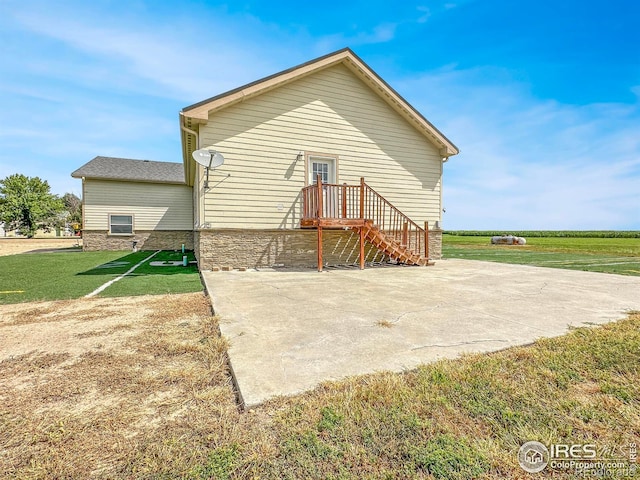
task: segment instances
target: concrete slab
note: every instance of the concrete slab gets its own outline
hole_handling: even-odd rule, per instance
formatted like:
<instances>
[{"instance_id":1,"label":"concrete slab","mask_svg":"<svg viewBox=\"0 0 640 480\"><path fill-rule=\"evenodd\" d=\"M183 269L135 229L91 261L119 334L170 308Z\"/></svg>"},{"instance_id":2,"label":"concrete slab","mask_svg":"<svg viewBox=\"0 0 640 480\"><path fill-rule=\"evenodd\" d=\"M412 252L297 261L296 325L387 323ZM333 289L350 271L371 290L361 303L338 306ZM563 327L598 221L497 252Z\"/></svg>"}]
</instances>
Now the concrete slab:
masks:
<instances>
[{"instance_id":1,"label":"concrete slab","mask_svg":"<svg viewBox=\"0 0 640 480\"><path fill-rule=\"evenodd\" d=\"M220 330L230 341L229 356L242 399L247 407L258 404L273 396L294 394L312 388L323 381L383 370L400 371L442 358L451 358L467 352L487 352L532 342L537 338L563 335L569 327L603 323L623 318L626 312L640 309L640 278L597 273L452 259L443 261L430 268L408 267L374 268L364 270L288 271L202 272L215 312L221 316Z\"/></svg>"}]
</instances>

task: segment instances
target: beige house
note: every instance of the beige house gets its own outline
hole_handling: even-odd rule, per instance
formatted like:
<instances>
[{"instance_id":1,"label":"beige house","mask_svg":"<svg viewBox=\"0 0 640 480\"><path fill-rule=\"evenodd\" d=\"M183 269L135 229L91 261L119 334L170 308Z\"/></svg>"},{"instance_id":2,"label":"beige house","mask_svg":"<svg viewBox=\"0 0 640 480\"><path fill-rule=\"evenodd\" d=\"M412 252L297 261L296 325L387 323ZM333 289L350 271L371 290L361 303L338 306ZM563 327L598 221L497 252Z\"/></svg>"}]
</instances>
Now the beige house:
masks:
<instances>
[{"instance_id":1,"label":"beige house","mask_svg":"<svg viewBox=\"0 0 640 480\"><path fill-rule=\"evenodd\" d=\"M342 50L187 107L180 112L180 128L183 154L180 179L175 172L156 182L147 174L132 178L96 178L83 172L91 162L72 174L84 178L85 240L89 248L116 248L137 238L141 248L156 248L160 237L170 235L194 248L201 270L219 266L243 267L266 266L315 266L386 261L423 265L440 256L443 163L459 151L451 142L349 49ZM225 164L211 170L193 161L192 152L203 149L222 154ZM160 162L147 162L141 168Z\"/></svg>"},{"instance_id":2,"label":"beige house","mask_svg":"<svg viewBox=\"0 0 640 480\"><path fill-rule=\"evenodd\" d=\"M148 249L180 249L183 242L188 249L193 249L193 211L192 188L185 183L182 164L106 157L98 156L72 173L72 177L82 179L83 217L83 249L88 250L129 250L133 248Z\"/></svg>"}]
</instances>

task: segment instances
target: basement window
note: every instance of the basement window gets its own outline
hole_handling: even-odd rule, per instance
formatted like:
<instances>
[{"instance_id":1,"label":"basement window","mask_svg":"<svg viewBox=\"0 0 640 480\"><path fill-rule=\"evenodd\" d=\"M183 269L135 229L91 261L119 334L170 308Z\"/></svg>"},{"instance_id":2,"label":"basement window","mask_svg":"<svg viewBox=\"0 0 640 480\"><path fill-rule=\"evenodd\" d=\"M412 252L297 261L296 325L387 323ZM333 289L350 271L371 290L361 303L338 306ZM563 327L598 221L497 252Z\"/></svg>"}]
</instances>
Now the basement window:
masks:
<instances>
[{"instance_id":1,"label":"basement window","mask_svg":"<svg viewBox=\"0 0 640 480\"><path fill-rule=\"evenodd\" d=\"M109 215L109 234L114 235L133 235L133 215L113 214L115 215Z\"/></svg>"}]
</instances>

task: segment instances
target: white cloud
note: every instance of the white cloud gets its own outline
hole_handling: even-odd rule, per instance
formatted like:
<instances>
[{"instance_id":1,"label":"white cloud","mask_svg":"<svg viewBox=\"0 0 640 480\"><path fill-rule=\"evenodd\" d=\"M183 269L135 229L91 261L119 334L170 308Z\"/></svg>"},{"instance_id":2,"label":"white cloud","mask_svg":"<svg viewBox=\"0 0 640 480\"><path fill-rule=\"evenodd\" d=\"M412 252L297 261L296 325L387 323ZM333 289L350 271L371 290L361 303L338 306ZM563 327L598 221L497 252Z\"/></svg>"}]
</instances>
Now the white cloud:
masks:
<instances>
[{"instance_id":1,"label":"white cloud","mask_svg":"<svg viewBox=\"0 0 640 480\"><path fill-rule=\"evenodd\" d=\"M393 82L437 126L458 145L462 153L452 158L445 166L444 193L445 229L575 229L640 228L640 139L637 134L640 126L640 104L596 104L581 106L561 104L555 101L537 99L528 94L528 86L508 78L508 72L492 69L457 70L451 66L438 72L409 80Z\"/></svg>"},{"instance_id":2,"label":"white cloud","mask_svg":"<svg viewBox=\"0 0 640 480\"><path fill-rule=\"evenodd\" d=\"M155 18L152 25L135 8L116 11L100 5L62 3L53 8L48 1L38 4L35 0L27 6L23 3L7 2L0 5L0 26L11 43L0 51L0 103L4 106L0 113L0 178L16 172L48 179L54 192L63 193L77 187L78 181L70 178L70 173L97 154L168 161L180 161L177 111L183 107L291 65L280 65L288 56L280 54L290 45L282 41L276 27L262 24L253 17L234 18L221 11L219 16L174 18L164 25Z\"/></svg>"},{"instance_id":3,"label":"white cloud","mask_svg":"<svg viewBox=\"0 0 640 480\"><path fill-rule=\"evenodd\" d=\"M365 31L357 30L354 34L340 33L325 35L314 41L315 46L315 50L318 54L322 54L342 48L346 46L354 47L366 45L390 42L394 39L398 25L397 23L386 22L374 26L371 30Z\"/></svg>"},{"instance_id":4,"label":"white cloud","mask_svg":"<svg viewBox=\"0 0 640 480\"><path fill-rule=\"evenodd\" d=\"M95 10L91 11L78 7L72 11L62 12L40 11L17 9L13 12L15 21L33 33L60 42L77 55L85 55L84 61L75 63L65 56L45 54L27 66L32 72L86 85L112 86L119 89L194 101L209 97L270 73L274 70L273 60L277 55L263 55L269 50L276 54L282 48L269 41L268 34L249 49L230 23L231 18L216 17L184 20L180 18L172 19L171 26L145 25L143 18L124 20L118 16ZM256 18L248 17L243 19L258 37L274 27L261 26Z\"/></svg>"}]
</instances>

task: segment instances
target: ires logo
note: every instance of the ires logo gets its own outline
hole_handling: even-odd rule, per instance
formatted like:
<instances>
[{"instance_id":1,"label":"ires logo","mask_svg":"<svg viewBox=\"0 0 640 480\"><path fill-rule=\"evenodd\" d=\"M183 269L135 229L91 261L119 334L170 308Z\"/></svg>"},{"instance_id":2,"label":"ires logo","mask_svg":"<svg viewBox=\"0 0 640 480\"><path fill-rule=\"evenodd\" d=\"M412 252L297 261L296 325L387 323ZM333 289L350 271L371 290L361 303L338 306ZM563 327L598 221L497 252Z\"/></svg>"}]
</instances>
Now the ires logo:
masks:
<instances>
[{"instance_id":1,"label":"ires logo","mask_svg":"<svg viewBox=\"0 0 640 480\"><path fill-rule=\"evenodd\" d=\"M586 460L595 459L597 455L597 448L595 444L552 444L548 447L541 443L536 441L530 441L522 445L518 452L518 460L521 467L526 471L530 473L536 473L545 469L550 463L552 467L564 467L564 460Z\"/></svg>"},{"instance_id":2,"label":"ires logo","mask_svg":"<svg viewBox=\"0 0 640 480\"><path fill-rule=\"evenodd\" d=\"M555 444L545 445L536 441L525 442L520 448L517 457L519 464L526 472L533 473L540 472L547 468L557 470L572 471L575 476L604 478L635 477L638 471L637 458L637 444L633 442L626 445L610 446L604 446L597 448L596 444Z\"/></svg>"},{"instance_id":3,"label":"ires logo","mask_svg":"<svg viewBox=\"0 0 640 480\"><path fill-rule=\"evenodd\" d=\"M550 459L595 459L597 455L597 448L595 444L553 444L548 447Z\"/></svg>"}]
</instances>

